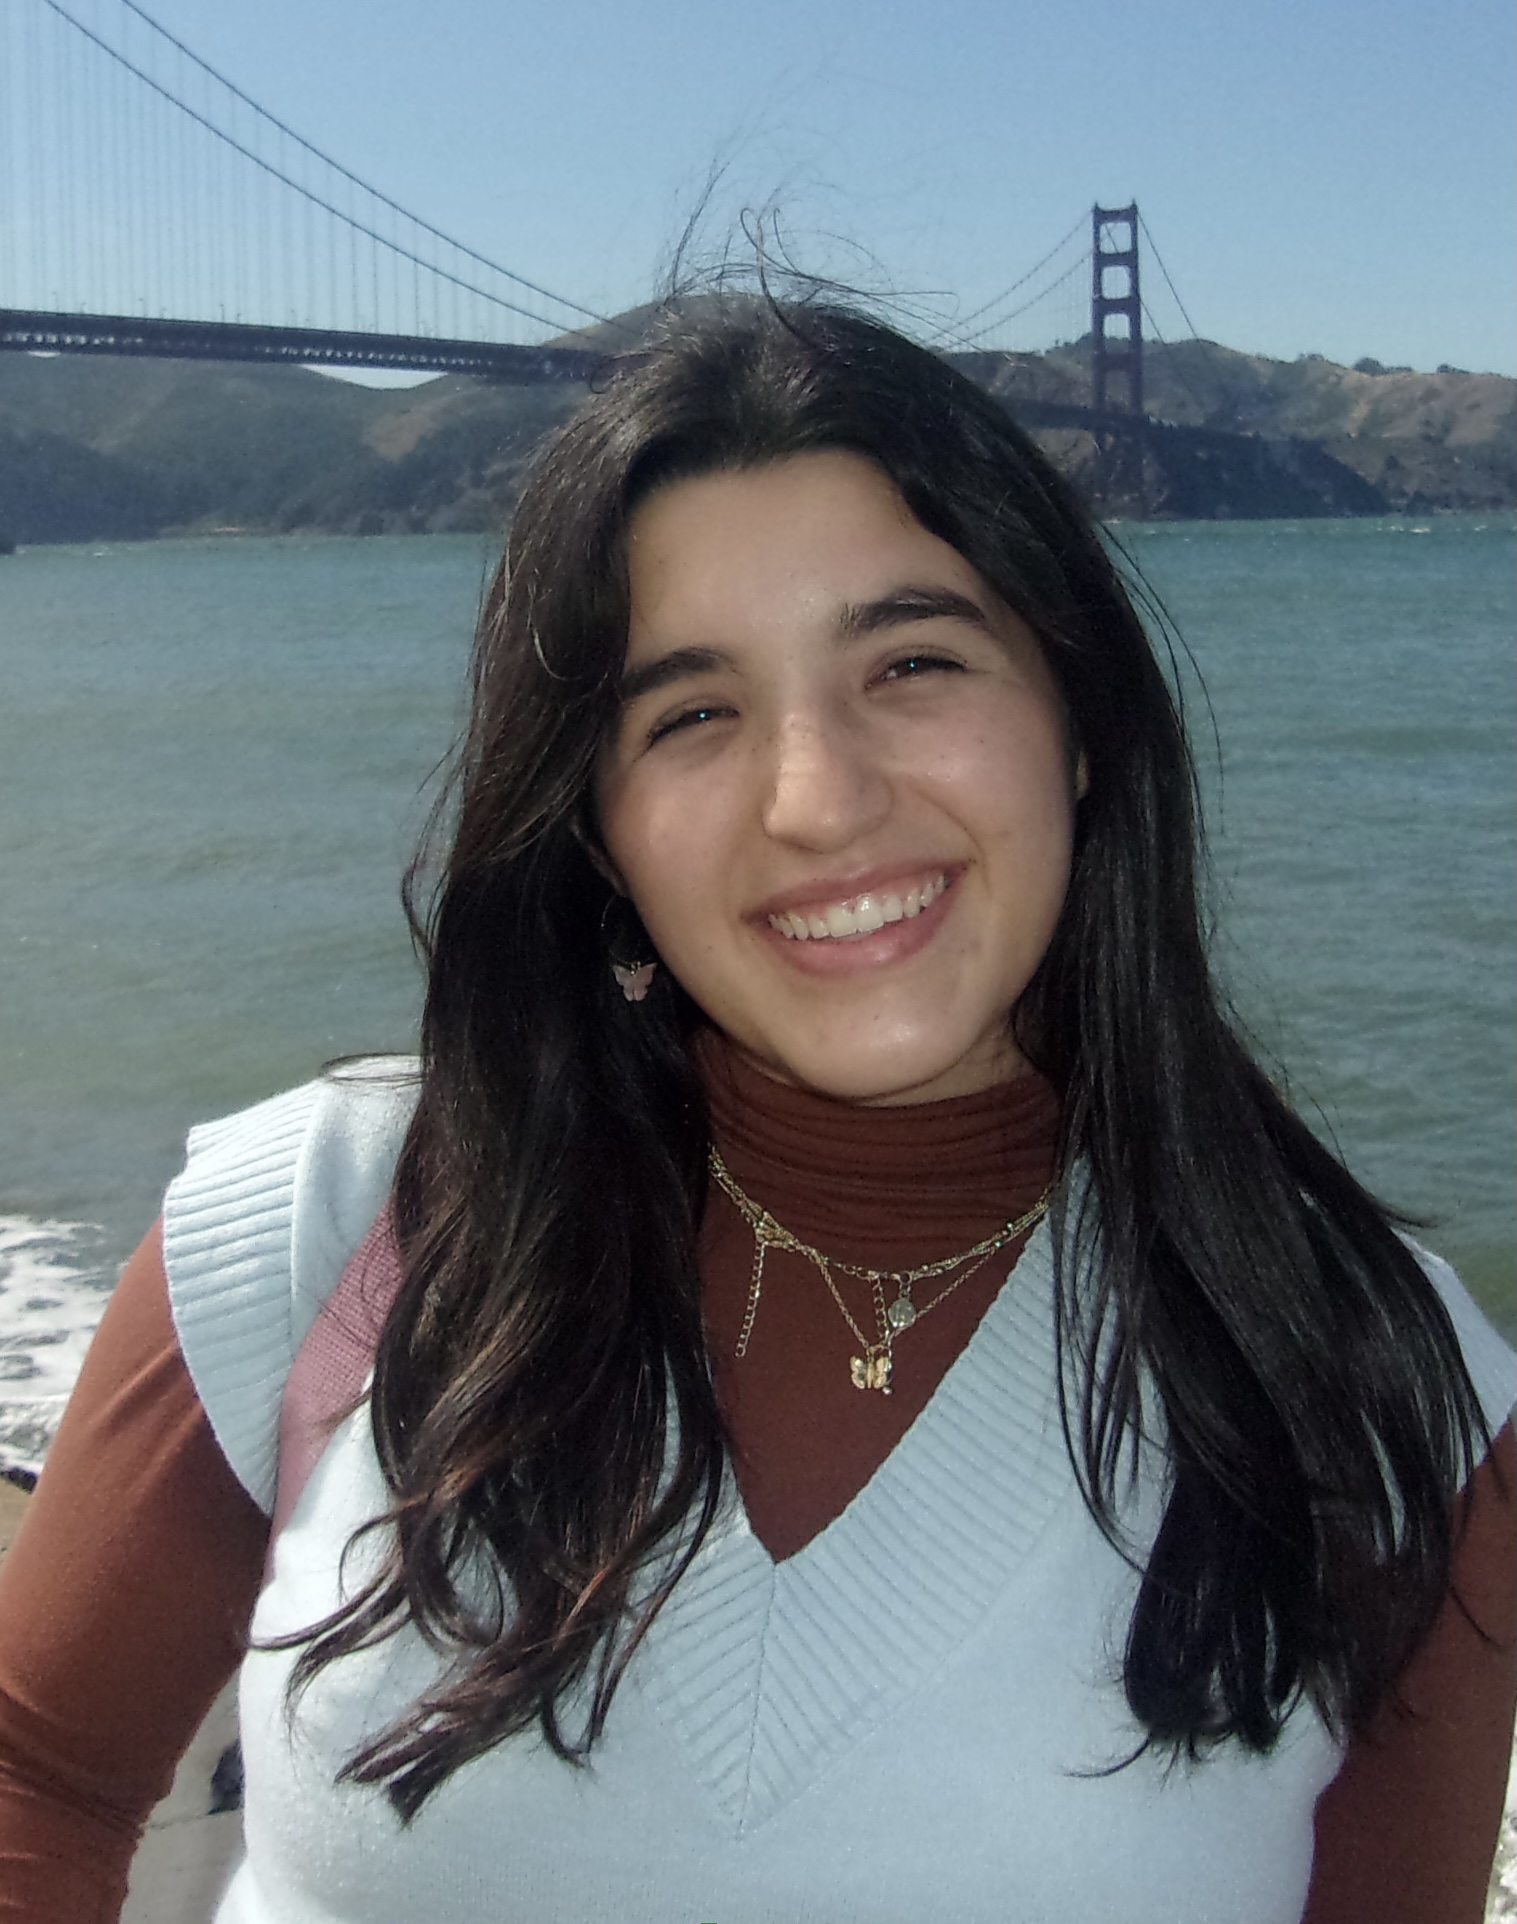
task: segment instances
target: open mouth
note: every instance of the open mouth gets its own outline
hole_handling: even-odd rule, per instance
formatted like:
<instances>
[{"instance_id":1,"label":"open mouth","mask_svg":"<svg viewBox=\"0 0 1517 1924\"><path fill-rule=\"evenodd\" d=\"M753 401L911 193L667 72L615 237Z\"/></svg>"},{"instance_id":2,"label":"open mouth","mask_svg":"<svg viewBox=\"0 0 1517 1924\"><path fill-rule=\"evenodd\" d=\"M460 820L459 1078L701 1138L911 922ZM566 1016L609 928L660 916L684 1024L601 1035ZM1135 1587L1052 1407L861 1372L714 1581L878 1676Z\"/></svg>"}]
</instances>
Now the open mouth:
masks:
<instances>
[{"instance_id":1,"label":"open mouth","mask_svg":"<svg viewBox=\"0 0 1517 1924\"><path fill-rule=\"evenodd\" d=\"M890 890L870 891L842 901L801 911L772 914L767 918L770 926L787 939L795 941L835 941L873 933L887 925L916 918L945 892L950 882L946 872L940 872L905 892Z\"/></svg>"}]
</instances>

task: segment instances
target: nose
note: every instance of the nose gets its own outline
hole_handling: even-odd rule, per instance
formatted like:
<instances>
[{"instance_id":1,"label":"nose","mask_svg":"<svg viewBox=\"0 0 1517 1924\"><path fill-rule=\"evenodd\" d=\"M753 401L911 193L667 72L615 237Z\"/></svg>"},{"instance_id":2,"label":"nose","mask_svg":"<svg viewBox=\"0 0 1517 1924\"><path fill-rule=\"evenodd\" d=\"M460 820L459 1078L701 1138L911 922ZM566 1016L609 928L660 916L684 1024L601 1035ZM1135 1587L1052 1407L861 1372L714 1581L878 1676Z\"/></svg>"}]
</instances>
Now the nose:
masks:
<instances>
[{"instance_id":1,"label":"nose","mask_svg":"<svg viewBox=\"0 0 1517 1924\"><path fill-rule=\"evenodd\" d=\"M834 850L845 847L879 825L890 809L890 780L867 736L850 718L809 709L784 716L769 743L762 817L766 833L773 839L809 848Z\"/></svg>"}]
</instances>

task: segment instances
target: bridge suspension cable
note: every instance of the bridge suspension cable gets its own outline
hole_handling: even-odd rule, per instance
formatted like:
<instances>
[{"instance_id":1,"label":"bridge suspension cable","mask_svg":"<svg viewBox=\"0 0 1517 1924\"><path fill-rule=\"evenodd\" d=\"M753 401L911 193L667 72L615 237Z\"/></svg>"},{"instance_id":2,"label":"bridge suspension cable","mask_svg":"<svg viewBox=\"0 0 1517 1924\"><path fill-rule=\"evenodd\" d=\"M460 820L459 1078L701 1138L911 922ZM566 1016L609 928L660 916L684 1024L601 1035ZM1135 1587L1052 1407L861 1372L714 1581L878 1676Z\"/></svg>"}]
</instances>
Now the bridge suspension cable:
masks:
<instances>
[{"instance_id":1,"label":"bridge suspension cable","mask_svg":"<svg viewBox=\"0 0 1517 1924\"><path fill-rule=\"evenodd\" d=\"M570 299L557 295L452 238L423 218L412 213L366 182L260 105L153 18L134 0L119 0L121 4L236 99L248 106L255 114L359 190L412 225L467 258L535 294L596 322L608 318ZM88 32L55 0L43 1L84 32ZM237 143L212 127L219 136L235 147ZM306 191L293 182L286 182L298 191ZM246 155L262 166L256 155ZM176 101L187 112L193 111Z\"/></svg>"},{"instance_id":2,"label":"bridge suspension cable","mask_svg":"<svg viewBox=\"0 0 1517 1924\"><path fill-rule=\"evenodd\" d=\"M965 329L982 315L997 307L1049 265L1077 235L1084 234L1087 216L1082 212L1073 225L1045 255L1008 287L968 314L956 318L956 329Z\"/></svg>"},{"instance_id":3,"label":"bridge suspension cable","mask_svg":"<svg viewBox=\"0 0 1517 1924\"><path fill-rule=\"evenodd\" d=\"M1210 406L1191 381L1183 361L1172 353L1176 344L1168 341L1160 328L1145 298L1141 305L1148 332L1154 341L1169 352L1168 366L1170 371L1200 410L1204 421L1210 411ZM1193 332L1190 338L1200 340Z\"/></svg>"},{"instance_id":4,"label":"bridge suspension cable","mask_svg":"<svg viewBox=\"0 0 1517 1924\"><path fill-rule=\"evenodd\" d=\"M0 126L0 188L12 209L28 209L27 245L14 233L8 261L0 251L0 306L99 313L157 313L392 334L500 338L508 314L557 334L605 317L472 249L378 190L267 110L160 24L135 0L7 0L0 41L14 41L24 57L6 60L0 98L11 132Z\"/></svg>"},{"instance_id":5,"label":"bridge suspension cable","mask_svg":"<svg viewBox=\"0 0 1517 1924\"><path fill-rule=\"evenodd\" d=\"M1035 294L1012 309L1000 313L973 334L964 338L958 345L969 347L981 344L989 335L1000 331L1012 321L1040 306L1050 297L1064 288L1078 276L1083 276L1087 271L1087 256L1082 253L1076 260Z\"/></svg>"},{"instance_id":6,"label":"bridge suspension cable","mask_svg":"<svg viewBox=\"0 0 1517 1924\"><path fill-rule=\"evenodd\" d=\"M1206 350L1205 357L1217 393L1231 416L1238 411L1238 395L1221 364L1214 344L1203 339L1193 321L1141 212L1138 217L1143 236L1189 332L1188 338ZM1170 364L1176 377L1200 410L1203 421L1215 411L1215 398L1210 402L1198 392L1182 361L1171 353ZM1150 330L1162 346L1172 350L1175 344L1167 342L1145 300L1143 308Z\"/></svg>"},{"instance_id":7,"label":"bridge suspension cable","mask_svg":"<svg viewBox=\"0 0 1517 1924\"><path fill-rule=\"evenodd\" d=\"M1086 269L1089 247L1082 245L1075 259L1035 293L1008 309L1005 304L1065 253L1073 241L1088 231L1088 214L1081 213L1074 224L1044 256L994 297L942 328L935 337L938 347L951 351L978 347L1013 321L1037 307Z\"/></svg>"},{"instance_id":8,"label":"bridge suspension cable","mask_svg":"<svg viewBox=\"0 0 1517 1924\"><path fill-rule=\"evenodd\" d=\"M1191 338L1199 338L1199 334L1190 316L1158 249L1151 232L1140 211L1138 218L1141 231L1166 283L1189 330Z\"/></svg>"}]
</instances>

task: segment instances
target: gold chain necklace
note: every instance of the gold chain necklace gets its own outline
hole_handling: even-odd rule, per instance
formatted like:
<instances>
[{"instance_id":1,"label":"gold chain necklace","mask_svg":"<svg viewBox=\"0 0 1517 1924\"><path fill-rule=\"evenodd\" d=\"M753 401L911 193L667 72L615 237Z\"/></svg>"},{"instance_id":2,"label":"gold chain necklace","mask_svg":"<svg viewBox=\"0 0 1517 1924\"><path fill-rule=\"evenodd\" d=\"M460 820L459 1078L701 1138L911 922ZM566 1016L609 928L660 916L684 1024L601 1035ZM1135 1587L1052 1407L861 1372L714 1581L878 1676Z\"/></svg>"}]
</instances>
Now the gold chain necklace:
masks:
<instances>
[{"instance_id":1,"label":"gold chain necklace","mask_svg":"<svg viewBox=\"0 0 1517 1924\"><path fill-rule=\"evenodd\" d=\"M746 1354L759 1305L766 1257L771 1249L797 1254L815 1264L862 1353L850 1357L850 1379L855 1387L890 1394L894 1341L960 1287L996 1252L1039 1221L1050 1205L1052 1185L1029 1209L966 1251L906 1270L877 1270L832 1258L797 1237L742 1191L714 1146L708 1152L711 1174L742 1216L755 1238L755 1252L745 1313L734 1354L740 1361ZM878 1332L873 1341L864 1334L837 1287L834 1271L869 1282ZM913 1287L964 1266L961 1273L923 1305L912 1302ZM887 1302L887 1285L896 1292Z\"/></svg>"}]
</instances>

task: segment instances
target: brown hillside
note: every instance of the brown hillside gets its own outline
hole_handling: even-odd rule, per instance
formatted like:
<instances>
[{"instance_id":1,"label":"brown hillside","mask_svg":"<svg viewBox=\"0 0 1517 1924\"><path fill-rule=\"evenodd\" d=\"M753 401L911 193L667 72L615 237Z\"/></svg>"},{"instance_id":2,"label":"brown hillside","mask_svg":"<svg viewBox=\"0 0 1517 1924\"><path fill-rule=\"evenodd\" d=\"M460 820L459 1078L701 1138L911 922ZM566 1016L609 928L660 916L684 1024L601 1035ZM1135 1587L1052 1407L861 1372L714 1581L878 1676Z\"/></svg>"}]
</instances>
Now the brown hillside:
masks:
<instances>
[{"instance_id":1,"label":"brown hillside","mask_svg":"<svg viewBox=\"0 0 1517 1924\"><path fill-rule=\"evenodd\" d=\"M1517 506L1517 382L1506 376L1449 369L1433 373L1401 369L1372 371L1373 363L1350 369L1309 354L1286 363L1241 353L1199 339L1174 345L1150 344L1144 352L1147 412L1168 423L1265 437L1312 441L1382 491L1391 509L1487 509ZM1089 346L1085 343L1040 357L1016 357L1038 365L1007 374L1002 386L1011 402L1021 389L1044 399L1088 390Z\"/></svg>"},{"instance_id":2,"label":"brown hillside","mask_svg":"<svg viewBox=\"0 0 1517 1924\"><path fill-rule=\"evenodd\" d=\"M256 531L411 532L498 529L509 514L532 454L584 393L572 385L520 388L446 376L403 390L369 390L296 368L0 353L0 537L27 542L135 537L216 527ZM1113 511L1184 517L1289 516L1517 506L1517 383L1499 375L1346 369L1311 356L1280 363L1196 341L1147 351L1148 436L1141 494L1107 504ZM1083 409L1089 398L1089 344L1044 353L958 356L964 369L1023 414L1076 485L1090 491L1095 481L1091 436L1060 410ZM648 320L651 309L616 324L618 346Z\"/></svg>"}]
</instances>

